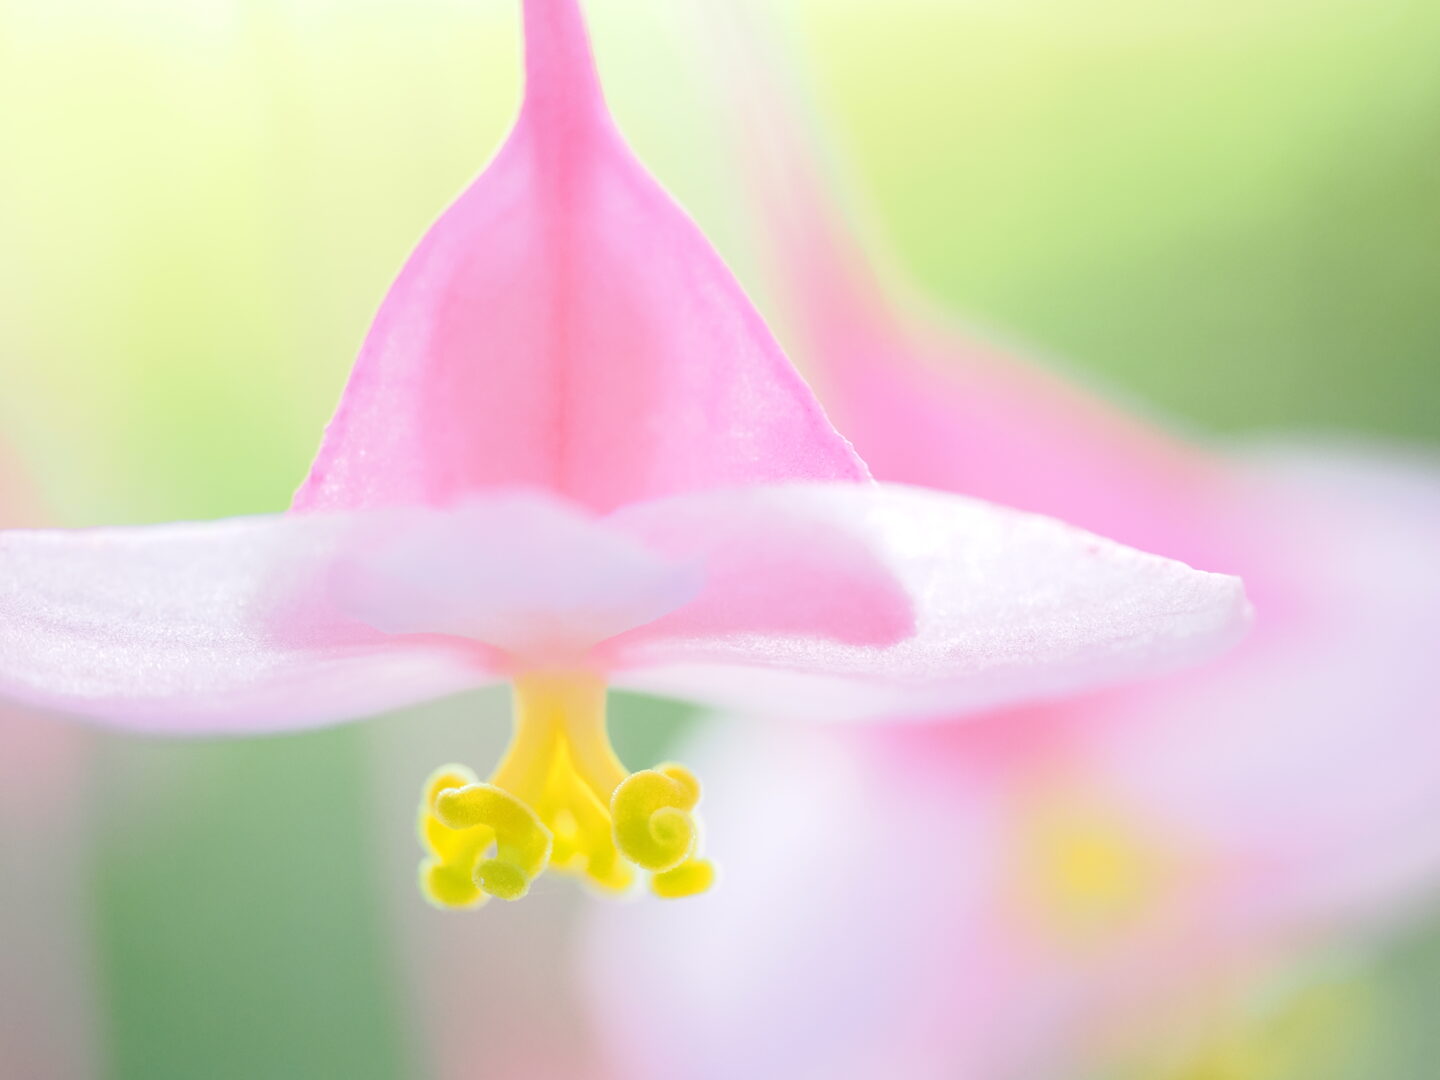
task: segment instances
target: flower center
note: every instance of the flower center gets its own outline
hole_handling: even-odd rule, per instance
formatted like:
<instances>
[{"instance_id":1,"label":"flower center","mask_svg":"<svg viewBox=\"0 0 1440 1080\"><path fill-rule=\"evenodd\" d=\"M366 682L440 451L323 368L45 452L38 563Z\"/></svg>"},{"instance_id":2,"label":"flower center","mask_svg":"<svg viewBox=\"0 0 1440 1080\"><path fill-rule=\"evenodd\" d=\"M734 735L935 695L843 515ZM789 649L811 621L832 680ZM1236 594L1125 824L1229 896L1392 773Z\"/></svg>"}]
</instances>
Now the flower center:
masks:
<instances>
[{"instance_id":1,"label":"flower center","mask_svg":"<svg viewBox=\"0 0 1440 1080\"><path fill-rule=\"evenodd\" d=\"M1027 808L1021 831L1022 888L1027 895L1026 908L1039 916L1051 931L1078 944L1089 942L1138 919L1157 904L1169 885L1171 868L1163 853L1132 821L1082 799L1053 798Z\"/></svg>"},{"instance_id":2,"label":"flower center","mask_svg":"<svg viewBox=\"0 0 1440 1080\"><path fill-rule=\"evenodd\" d=\"M631 888L639 871L650 872L650 888L658 897L677 898L705 891L714 879L713 865L697 856L698 830L693 811L700 797L700 784L687 769L671 763L629 774L613 752L606 729L604 681L590 673L523 674L514 681L515 733L503 759L485 783L464 766L443 766L427 780L420 810L420 839L427 852L420 874L421 891L439 907L474 907L493 896L518 900L547 866L580 876L599 889L618 893Z\"/></svg>"}]
</instances>

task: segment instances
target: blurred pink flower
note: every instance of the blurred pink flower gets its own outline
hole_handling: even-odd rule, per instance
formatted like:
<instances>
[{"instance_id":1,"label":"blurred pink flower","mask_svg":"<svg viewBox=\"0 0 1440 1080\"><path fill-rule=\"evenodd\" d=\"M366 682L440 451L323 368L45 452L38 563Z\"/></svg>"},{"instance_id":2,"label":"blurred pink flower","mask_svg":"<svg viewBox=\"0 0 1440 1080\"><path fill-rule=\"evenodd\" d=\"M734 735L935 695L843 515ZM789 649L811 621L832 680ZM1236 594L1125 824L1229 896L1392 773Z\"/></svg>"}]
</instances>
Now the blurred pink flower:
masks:
<instances>
[{"instance_id":1,"label":"blurred pink flower","mask_svg":"<svg viewBox=\"0 0 1440 1080\"><path fill-rule=\"evenodd\" d=\"M165 733L270 732L349 718L507 678L516 684L517 739L489 783L456 766L435 774L421 803L427 894L452 907L521 896L547 863L578 871L602 887L627 888L637 864L665 896L698 891L711 871L694 857L697 781L676 765L627 776L604 736L604 690L610 684L820 717L976 707L1105 684L1198 660L1237 639L1248 609L1237 581L1138 553L1052 521L933 491L873 483L860 459L834 430L708 243L631 156L605 110L576 0L525 0L527 92L515 129L495 160L426 235L385 299L293 513L219 522L71 532L8 532L0 542L0 691L25 701Z\"/></svg>"},{"instance_id":2,"label":"blurred pink flower","mask_svg":"<svg viewBox=\"0 0 1440 1080\"><path fill-rule=\"evenodd\" d=\"M948 724L919 723L861 730L716 731L700 755L724 789L766 791L767 799L717 797L708 814L709 838L729 853L725 885L703 901L645 918L619 908L595 914L589 971L598 1030L610 1035L620 1073L635 1077L1046 1077L1081 1074L1078 1053L1122 1045L1178 1001L1322 934L1387 921L1428 895L1440 875L1440 730L1432 697L1440 590L1440 473L1430 461L1377 451L1262 447L1226 454L1187 444L1040 369L972 344L909 301L890 301L827 198L771 70L741 66L726 84L747 107L737 110L782 302L823 402L882 481L915 483L1057 515L1165 554L1244 576L1258 610L1256 633L1227 659L1194 673Z\"/></svg>"}]
</instances>

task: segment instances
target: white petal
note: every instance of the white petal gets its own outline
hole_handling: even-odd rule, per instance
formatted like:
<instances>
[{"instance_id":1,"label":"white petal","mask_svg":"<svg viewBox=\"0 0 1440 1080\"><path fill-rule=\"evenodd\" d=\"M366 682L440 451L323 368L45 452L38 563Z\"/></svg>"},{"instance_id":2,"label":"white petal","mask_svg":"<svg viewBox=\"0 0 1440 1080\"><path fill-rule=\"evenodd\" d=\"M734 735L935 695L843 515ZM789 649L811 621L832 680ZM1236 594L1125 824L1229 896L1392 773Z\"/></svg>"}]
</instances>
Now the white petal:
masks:
<instances>
[{"instance_id":1,"label":"white petal","mask_svg":"<svg viewBox=\"0 0 1440 1080\"><path fill-rule=\"evenodd\" d=\"M358 717L492 680L479 652L447 642L393 640L335 612L325 597L324 575L348 525L338 519L272 516L203 523L73 531L13 531L0 534L0 694L133 727L176 733L265 732Z\"/></svg>"},{"instance_id":2,"label":"white petal","mask_svg":"<svg viewBox=\"0 0 1440 1080\"><path fill-rule=\"evenodd\" d=\"M912 718L1048 697L1162 673L1207 658L1240 639L1251 614L1240 581L1127 548L1054 521L960 497L901 485L799 484L705 493L626 508L611 519L650 545L677 557L701 557L723 569L722 578L769 582L769 624L748 612L748 621L708 617L707 604L724 604L726 596L702 594L693 604L611 643L617 685L775 715L791 714L813 719ZM893 577L914 621L908 634L843 634L845 566L854 570L856 587L877 591L876 567ZM787 601L823 606L826 596L787 596L786 579L808 563L830 567L827 617L793 625L781 618Z\"/></svg>"},{"instance_id":3,"label":"white petal","mask_svg":"<svg viewBox=\"0 0 1440 1080\"><path fill-rule=\"evenodd\" d=\"M540 493L512 492L472 498L447 509L405 508L360 513L331 578L332 592L342 609L386 634L448 634L488 643L529 664L576 663L596 643L652 620L686 603L700 586L697 566L660 557L571 503Z\"/></svg>"}]
</instances>

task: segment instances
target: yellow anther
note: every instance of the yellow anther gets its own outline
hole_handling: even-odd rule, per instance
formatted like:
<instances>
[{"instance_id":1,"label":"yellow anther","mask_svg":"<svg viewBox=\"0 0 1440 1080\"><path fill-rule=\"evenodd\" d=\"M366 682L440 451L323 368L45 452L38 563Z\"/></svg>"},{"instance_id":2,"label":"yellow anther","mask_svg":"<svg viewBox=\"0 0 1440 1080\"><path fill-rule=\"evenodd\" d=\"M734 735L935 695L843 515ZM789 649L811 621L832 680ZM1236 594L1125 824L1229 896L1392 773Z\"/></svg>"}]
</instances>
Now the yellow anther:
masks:
<instances>
[{"instance_id":1,"label":"yellow anther","mask_svg":"<svg viewBox=\"0 0 1440 1080\"><path fill-rule=\"evenodd\" d=\"M657 897L675 899L692 896L707 891L713 883L715 875L713 864L705 859L690 859L673 869L655 874L651 880L651 890Z\"/></svg>"},{"instance_id":2,"label":"yellow anther","mask_svg":"<svg viewBox=\"0 0 1440 1080\"><path fill-rule=\"evenodd\" d=\"M652 891L665 898L692 895L709 887L715 874L709 862L694 858L699 829L691 812L699 800L700 784L689 771L673 763L629 775L614 754L605 731L605 683L591 674L525 675L515 682L515 734L503 760L486 783L459 765L437 770L426 783L421 810L420 839L430 856L421 867L421 889L434 904L449 907L477 906L491 896L518 900L547 866L583 876L592 886L619 893L633 886L637 868L653 872Z\"/></svg>"},{"instance_id":3,"label":"yellow anther","mask_svg":"<svg viewBox=\"0 0 1440 1080\"><path fill-rule=\"evenodd\" d=\"M435 817L434 808L439 794L446 789L463 787L477 782L477 776L462 766L450 765L436 770L427 781L419 810L420 842L441 861L447 863L473 862L479 851L488 845L490 839L477 830L458 831L445 826Z\"/></svg>"},{"instance_id":4,"label":"yellow anther","mask_svg":"<svg viewBox=\"0 0 1440 1080\"><path fill-rule=\"evenodd\" d=\"M431 858L421 865L421 892L437 906L449 908L459 908L476 907L485 902L488 898L475 883L473 875Z\"/></svg>"},{"instance_id":5,"label":"yellow anther","mask_svg":"<svg viewBox=\"0 0 1440 1080\"><path fill-rule=\"evenodd\" d=\"M421 843L430 854L420 868L421 892L436 906L453 908L474 907L484 903L487 897L474 880L474 869L482 854L494 841L494 831L483 826L457 830L447 827L435 816L434 807L439 796L448 790L476 783L474 774L462 766L447 766L434 772L426 782L419 811L419 830Z\"/></svg>"},{"instance_id":6,"label":"yellow anther","mask_svg":"<svg viewBox=\"0 0 1440 1080\"><path fill-rule=\"evenodd\" d=\"M442 825L453 830L466 831L482 826L493 835L496 853L494 857L482 859L474 866L473 875L476 884L487 894L513 900L524 896L532 879L544 869L549 860L551 848L551 833L528 806L509 793L490 784L476 783L465 787L442 789L435 799L435 816Z\"/></svg>"},{"instance_id":7,"label":"yellow anther","mask_svg":"<svg viewBox=\"0 0 1440 1080\"><path fill-rule=\"evenodd\" d=\"M616 842L623 855L643 868L656 872L668 871L681 865L693 852L697 839L697 830L691 812L699 800L700 786L694 775L679 765L665 764L654 769L638 772L627 777L615 790L611 803Z\"/></svg>"}]
</instances>

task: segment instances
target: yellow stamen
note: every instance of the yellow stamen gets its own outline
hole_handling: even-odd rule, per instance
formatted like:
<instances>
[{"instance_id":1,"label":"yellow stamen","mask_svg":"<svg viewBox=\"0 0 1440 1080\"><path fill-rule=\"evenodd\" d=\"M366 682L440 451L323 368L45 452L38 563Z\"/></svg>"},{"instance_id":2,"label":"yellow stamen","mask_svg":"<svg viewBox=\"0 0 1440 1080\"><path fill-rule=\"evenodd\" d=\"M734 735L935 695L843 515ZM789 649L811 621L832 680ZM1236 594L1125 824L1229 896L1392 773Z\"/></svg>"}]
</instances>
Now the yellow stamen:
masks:
<instances>
[{"instance_id":1,"label":"yellow stamen","mask_svg":"<svg viewBox=\"0 0 1440 1080\"><path fill-rule=\"evenodd\" d=\"M690 859L673 869L655 874L651 882L652 891L659 897L667 899L678 899L698 894L708 890L714 880L715 873L713 865L708 860Z\"/></svg>"},{"instance_id":2,"label":"yellow stamen","mask_svg":"<svg viewBox=\"0 0 1440 1080\"><path fill-rule=\"evenodd\" d=\"M673 763L629 774L613 752L606 729L604 681L588 673L545 673L520 676L514 683L515 730L504 758L486 783L462 766L445 766L427 780L420 811L420 839L428 854L421 868L421 891L438 907L475 907L493 896L518 900L547 866L580 876L603 891L620 892L631 888L639 871L650 871L655 894L670 899L704 892L714 880L713 866L695 856L699 832L693 811L700 798L700 784L691 772Z\"/></svg>"},{"instance_id":3,"label":"yellow stamen","mask_svg":"<svg viewBox=\"0 0 1440 1080\"><path fill-rule=\"evenodd\" d=\"M618 785L612 798L615 838L623 854L639 866L656 872L671 871L687 860L695 846L697 835L691 812L698 801L700 792L698 780L687 770L677 765L664 765L656 769L630 775Z\"/></svg>"}]
</instances>

